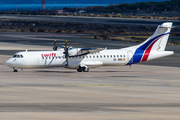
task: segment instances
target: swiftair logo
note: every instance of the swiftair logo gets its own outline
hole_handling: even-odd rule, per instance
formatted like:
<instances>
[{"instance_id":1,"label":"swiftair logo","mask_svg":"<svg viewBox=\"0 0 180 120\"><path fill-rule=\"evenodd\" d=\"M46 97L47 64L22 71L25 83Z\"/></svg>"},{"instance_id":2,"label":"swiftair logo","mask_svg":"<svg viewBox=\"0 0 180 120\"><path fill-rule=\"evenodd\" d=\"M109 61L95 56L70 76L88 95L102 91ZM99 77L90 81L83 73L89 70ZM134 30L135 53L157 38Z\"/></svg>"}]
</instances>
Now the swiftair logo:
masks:
<instances>
[{"instance_id":1,"label":"swiftair logo","mask_svg":"<svg viewBox=\"0 0 180 120\"><path fill-rule=\"evenodd\" d=\"M48 54L41 54L42 57L56 57L56 53L50 53Z\"/></svg>"}]
</instances>

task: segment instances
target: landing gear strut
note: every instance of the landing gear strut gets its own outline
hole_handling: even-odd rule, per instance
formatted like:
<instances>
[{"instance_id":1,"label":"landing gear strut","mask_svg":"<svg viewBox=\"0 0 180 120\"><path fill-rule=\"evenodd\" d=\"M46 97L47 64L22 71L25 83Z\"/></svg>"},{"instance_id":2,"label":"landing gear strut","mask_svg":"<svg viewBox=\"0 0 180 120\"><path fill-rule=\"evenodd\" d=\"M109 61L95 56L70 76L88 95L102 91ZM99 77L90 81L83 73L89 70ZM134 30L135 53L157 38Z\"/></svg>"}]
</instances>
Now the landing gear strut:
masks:
<instances>
[{"instance_id":1,"label":"landing gear strut","mask_svg":"<svg viewBox=\"0 0 180 120\"><path fill-rule=\"evenodd\" d=\"M79 66L77 70L79 72L88 72L89 70L89 68L87 67L83 67Z\"/></svg>"}]
</instances>

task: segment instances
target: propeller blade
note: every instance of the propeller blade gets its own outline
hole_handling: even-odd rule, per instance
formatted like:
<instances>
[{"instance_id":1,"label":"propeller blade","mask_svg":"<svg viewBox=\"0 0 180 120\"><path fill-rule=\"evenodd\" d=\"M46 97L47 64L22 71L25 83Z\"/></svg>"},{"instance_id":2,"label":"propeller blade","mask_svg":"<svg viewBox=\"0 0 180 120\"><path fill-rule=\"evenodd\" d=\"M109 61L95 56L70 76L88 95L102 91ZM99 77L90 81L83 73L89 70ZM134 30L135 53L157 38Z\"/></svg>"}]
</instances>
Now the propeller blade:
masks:
<instances>
[{"instance_id":1,"label":"propeller blade","mask_svg":"<svg viewBox=\"0 0 180 120\"><path fill-rule=\"evenodd\" d=\"M54 47L56 44L56 38L54 41Z\"/></svg>"},{"instance_id":2,"label":"propeller blade","mask_svg":"<svg viewBox=\"0 0 180 120\"><path fill-rule=\"evenodd\" d=\"M67 65L66 63L67 67L68 65L69 52L68 54L69 47L67 45L67 40L66 40L64 48L64 52L66 60Z\"/></svg>"},{"instance_id":3,"label":"propeller blade","mask_svg":"<svg viewBox=\"0 0 180 120\"><path fill-rule=\"evenodd\" d=\"M57 50L58 46L56 44L56 40L54 40L54 43L53 50Z\"/></svg>"},{"instance_id":4,"label":"propeller blade","mask_svg":"<svg viewBox=\"0 0 180 120\"><path fill-rule=\"evenodd\" d=\"M67 54L66 58L66 62L68 67L68 60L69 56Z\"/></svg>"},{"instance_id":5,"label":"propeller blade","mask_svg":"<svg viewBox=\"0 0 180 120\"><path fill-rule=\"evenodd\" d=\"M67 48L67 41L66 39L65 45Z\"/></svg>"}]
</instances>

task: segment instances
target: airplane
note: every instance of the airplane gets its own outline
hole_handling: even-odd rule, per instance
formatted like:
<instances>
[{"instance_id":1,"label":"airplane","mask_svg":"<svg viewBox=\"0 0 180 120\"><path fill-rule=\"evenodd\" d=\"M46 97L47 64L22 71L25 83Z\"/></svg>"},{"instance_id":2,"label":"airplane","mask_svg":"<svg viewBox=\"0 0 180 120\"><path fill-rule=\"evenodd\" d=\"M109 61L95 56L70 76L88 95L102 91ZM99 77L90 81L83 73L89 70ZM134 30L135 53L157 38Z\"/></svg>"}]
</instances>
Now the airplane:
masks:
<instances>
[{"instance_id":1,"label":"airplane","mask_svg":"<svg viewBox=\"0 0 180 120\"><path fill-rule=\"evenodd\" d=\"M88 72L90 68L94 68L102 66L125 66L134 64L151 60L167 56L174 54L174 52L172 51L165 51L165 49L169 36L172 26L173 22L165 22L157 27L157 28L153 35L151 36L141 44L125 48L119 49L96 48L75 48L68 46L67 45L67 41L66 41L64 46L59 46L62 48L58 49L57 50L58 46L56 44L56 39L54 42L53 51L25 51L16 53L14 56L6 61L5 64L6 65L13 68L14 72L18 72L18 69L35 68L43 68L58 67L62 67L74 69L77 69L78 72Z\"/></svg>"}]
</instances>

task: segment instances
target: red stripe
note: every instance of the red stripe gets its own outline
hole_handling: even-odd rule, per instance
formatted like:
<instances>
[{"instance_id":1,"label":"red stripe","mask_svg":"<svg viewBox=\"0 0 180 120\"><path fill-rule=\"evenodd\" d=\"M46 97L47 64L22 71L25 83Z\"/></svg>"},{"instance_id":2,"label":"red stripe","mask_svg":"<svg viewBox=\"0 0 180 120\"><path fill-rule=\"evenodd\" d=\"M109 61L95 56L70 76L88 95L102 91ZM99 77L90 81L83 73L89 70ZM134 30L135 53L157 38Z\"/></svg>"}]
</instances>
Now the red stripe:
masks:
<instances>
[{"instance_id":1,"label":"red stripe","mask_svg":"<svg viewBox=\"0 0 180 120\"><path fill-rule=\"evenodd\" d=\"M147 60L149 56L151 50L156 41L163 37L163 36L159 38L154 41L145 51L142 59L141 62L143 62Z\"/></svg>"}]
</instances>

